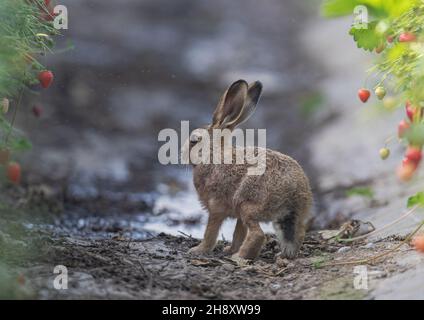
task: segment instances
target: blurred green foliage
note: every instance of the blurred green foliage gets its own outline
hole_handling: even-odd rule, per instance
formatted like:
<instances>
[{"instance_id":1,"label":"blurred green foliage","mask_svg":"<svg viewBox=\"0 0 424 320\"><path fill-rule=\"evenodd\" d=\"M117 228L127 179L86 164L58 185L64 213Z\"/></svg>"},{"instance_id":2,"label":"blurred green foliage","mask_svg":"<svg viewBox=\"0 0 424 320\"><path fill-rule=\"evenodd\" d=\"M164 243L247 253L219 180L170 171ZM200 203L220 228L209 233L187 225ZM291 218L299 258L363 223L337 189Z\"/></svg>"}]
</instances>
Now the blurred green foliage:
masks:
<instances>
[{"instance_id":1,"label":"blurred green foliage","mask_svg":"<svg viewBox=\"0 0 424 320\"><path fill-rule=\"evenodd\" d=\"M346 191L346 196L350 197L351 196L360 196L372 199L374 198L374 191L369 187L355 187Z\"/></svg>"},{"instance_id":2,"label":"blurred green foliage","mask_svg":"<svg viewBox=\"0 0 424 320\"><path fill-rule=\"evenodd\" d=\"M393 100L393 96L399 96L398 100L408 101L416 108L422 109L424 105L424 10L424 1L420 0L326 0L322 3L321 10L324 17L354 16L355 7L359 5L366 6L368 13L368 29L359 29L353 23L349 32L358 47L368 51L374 50L381 52L369 72L376 80L372 88L383 86L389 89L389 98ZM417 125L413 131L404 138L408 143L422 146L424 141L424 132L419 125L424 123L423 117L414 117L413 126ZM403 42L398 39L406 33L413 34L416 39L415 41Z\"/></svg>"},{"instance_id":3,"label":"blurred green foliage","mask_svg":"<svg viewBox=\"0 0 424 320\"><path fill-rule=\"evenodd\" d=\"M416 205L421 206L419 207L424 207L424 192L419 192L414 195L408 198L407 203L407 207L410 208Z\"/></svg>"},{"instance_id":4,"label":"blurred green foliage","mask_svg":"<svg viewBox=\"0 0 424 320\"><path fill-rule=\"evenodd\" d=\"M7 98L14 107L18 104L25 89L27 89L31 86L38 83L37 76L40 70L44 69L43 65L37 61L37 57L51 51L53 44L51 36L58 34L51 21L46 21L45 16L49 12L43 0L0 0L0 102L3 98ZM14 130L13 125L10 124L7 114L0 112L0 147L3 148L23 150L31 146L28 142L23 143L24 137L19 131Z\"/></svg>"}]
</instances>

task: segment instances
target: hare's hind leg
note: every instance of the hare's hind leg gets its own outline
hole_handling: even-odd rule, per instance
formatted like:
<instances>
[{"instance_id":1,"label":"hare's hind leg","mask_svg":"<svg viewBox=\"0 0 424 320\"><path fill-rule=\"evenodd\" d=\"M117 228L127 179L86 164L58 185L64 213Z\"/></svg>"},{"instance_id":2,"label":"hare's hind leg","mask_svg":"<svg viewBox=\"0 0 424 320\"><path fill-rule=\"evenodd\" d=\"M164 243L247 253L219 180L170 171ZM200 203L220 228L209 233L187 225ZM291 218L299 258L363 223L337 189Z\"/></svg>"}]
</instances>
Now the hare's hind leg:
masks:
<instances>
[{"instance_id":1,"label":"hare's hind leg","mask_svg":"<svg viewBox=\"0 0 424 320\"><path fill-rule=\"evenodd\" d=\"M283 257L290 258L294 258L297 254L303 241L305 234L306 230L305 215L307 213L302 212L298 212L294 210L288 210L284 215L280 217L273 221L273 225L278 239L279 239L282 255Z\"/></svg>"},{"instance_id":2,"label":"hare's hind leg","mask_svg":"<svg viewBox=\"0 0 424 320\"><path fill-rule=\"evenodd\" d=\"M265 240L265 235L257 219L258 208L253 205L246 204L241 206L241 218L248 230L247 235L242 244L242 245L236 255L237 256L244 259L255 259L259 254L261 250Z\"/></svg>"},{"instance_id":3,"label":"hare's hind leg","mask_svg":"<svg viewBox=\"0 0 424 320\"><path fill-rule=\"evenodd\" d=\"M247 231L247 227L243 224L242 220L239 218L237 221L233 236L232 242L231 246L228 246L224 248L224 252L228 254L232 254L237 252L241 246L246 236Z\"/></svg>"}]
</instances>

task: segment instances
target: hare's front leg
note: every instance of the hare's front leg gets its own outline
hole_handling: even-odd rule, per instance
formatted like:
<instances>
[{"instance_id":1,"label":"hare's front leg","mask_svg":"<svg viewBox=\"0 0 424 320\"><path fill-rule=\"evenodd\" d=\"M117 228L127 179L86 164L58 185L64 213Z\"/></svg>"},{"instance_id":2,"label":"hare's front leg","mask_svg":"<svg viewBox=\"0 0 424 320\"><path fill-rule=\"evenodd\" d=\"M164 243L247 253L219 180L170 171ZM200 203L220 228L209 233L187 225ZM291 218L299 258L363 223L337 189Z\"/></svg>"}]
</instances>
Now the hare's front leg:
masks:
<instances>
[{"instance_id":1,"label":"hare's front leg","mask_svg":"<svg viewBox=\"0 0 424 320\"><path fill-rule=\"evenodd\" d=\"M188 253L197 254L202 254L211 252L214 249L220 228L225 218L225 216L221 214L216 214L210 213L209 216L204 238L199 245L190 249Z\"/></svg>"},{"instance_id":2,"label":"hare's front leg","mask_svg":"<svg viewBox=\"0 0 424 320\"><path fill-rule=\"evenodd\" d=\"M235 229L233 235L233 237L231 246L228 246L224 248L224 252L228 254L232 254L237 252L240 248L246 236L247 232L247 228L244 224L240 218L237 221Z\"/></svg>"}]
</instances>

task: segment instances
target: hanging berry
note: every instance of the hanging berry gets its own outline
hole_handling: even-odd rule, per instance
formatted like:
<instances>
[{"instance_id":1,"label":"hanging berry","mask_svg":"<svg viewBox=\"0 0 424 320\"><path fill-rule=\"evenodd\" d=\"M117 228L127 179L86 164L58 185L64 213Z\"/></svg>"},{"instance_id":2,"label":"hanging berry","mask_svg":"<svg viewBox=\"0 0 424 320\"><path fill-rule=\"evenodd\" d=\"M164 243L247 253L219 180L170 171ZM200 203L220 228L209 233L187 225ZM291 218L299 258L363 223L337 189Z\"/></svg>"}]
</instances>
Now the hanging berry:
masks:
<instances>
[{"instance_id":1,"label":"hanging berry","mask_svg":"<svg viewBox=\"0 0 424 320\"><path fill-rule=\"evenodd\" d=\"M366 89L362 88L359 90L358 91L358 96L360 100L364 103L366 103L368 100L370 96L370 91Z\"/></svg>"},{"instance_id":2,"label":"hanging berry","mask_svg":"<svg viewBox=\"0 0 424 320\"><path fill-rule=\"evenodd\" d=\"M383 160L387 159L390 155L390 151L389 149L385 147L386 148L381 148L379 151L380 158Z\"/></svg>"},{"instance_id":3,"label":"hanging berry","mask_svg":"<svg viewBox=\"0 0 424 320\"><path fill-rule=\"evenodd\" d=\"M19 164L15 162L10 162L7 168L7 176L10 182L11 182L14 184L19 184L21 179L21 168Z\"/></svg>"},{"instance_id":4,"label":"hanging berry","mask_svg":"<svg viewBox=\"0 0 424 320\"><path fill-rule=\"evenodd\" d=\"M416 147L410 146L407 150L405 154L405 158L414 163L418 165L420 162L422 158L422 150Z\"/></svg>"},{"instance_id":5,"label":"hanging berry","mask_svg":"<svg viewBox=\"0 0 424 320\"><path fill-rule=\"evenodd\" d=\"M410 127L410 124L404 120L403 120L399 123L398 128L398 136L399 138L403 138L406 132Z\"/></svg>"},{"instance_id":6,"label":"hanging berry","mask_svg":"<svg viewBox=\"0 0 424 320\"><path fill-rule=\"evenodd\" d=\"M382 86L378 86L375 90L375 93L379 100L381 100L385 97L386 93L386 89Z\"/></svg>"},{"instance_id":7,"label":"hanging berry","mask_svg":"<svg viewBox=\"0 0 424 320\"><path fill-rule=\"evenodd\" d=\"M51 84L53 82L54 76L52 72L48 70L46 70L39 73L38 78L42 87L44 88L48 88Z\"/></svg>"},{"instance_id":8,"label":"hanging berry","mask_svg":"<svg viewBox=\"0 0 424 320\"><path fill-rule=\"evenodd\" d=\"M5 115L8 112L10 104L9 100L7 98L3 98L1 104L1 110Z\"/></svg>"},{"instance_id":9,"label":"hanging berry","mask_svg":"<svg viewBox=\"0 0 424 320\"><path fill-rule=\"evenodd\" d=\"M422 252L424 253L424 235L419 235L413 238L415 239L412 240L412 244L417 251Z\"/></svg>"},{"instance_id":10,"label":"hanging berry","mask_svg":"<svg viewBox=\"0 0 424 320\"><path fill-rule=\"evenodd\" d=\"M411 106L410 102L408 101L407 100L405 107L406 114L407 116L410 120L411 121L413 121L414 116L415 112L415 108Z\"/></svg>"},{"instance_id":11,"label":"hanging berry","mask_svg":"<svg viewBox=\"0 0 424 320\"><path fill-rule=\"evenodd\" d=\"M405 32L401 34L400 34L399 38L399 42L411 42L416 41L416 37L414 33L410 32Z\"/></svg>"},{"instance_id":12,"label":"hanging berry","mask_svg":"<svg viewBox=\"0 0 424 320\"><path fill-rule=\"evenodd\" d=\"M386 108L388 110L393 110L396 106L397 102L395 98L389 96L384 99L383 104L384 108Z\"/></svg>"},{"instance_id":13,"label":"hanging berry","mask_svg":"<svg viewBox=\"0 0 424 320\"><path fill-rule=\"evenodd\" d=\"M32 112L34 116L38 118L42 116L43 111L42 107L38 105L36 105L32 107Z\"/></svg>"},{"instance_id":14,"label":"hanging berry","mask_svg":"<svg viewBox=\"0 0 424 320\"><path fill-rule=\"evenodd\" d=\"M416 170L416 165L412 162L406 158L402 161L402 165L398 168L397 173L398 178L402 181L405 182L406 182L412 179Z\"/></svg>"}]
</instances>

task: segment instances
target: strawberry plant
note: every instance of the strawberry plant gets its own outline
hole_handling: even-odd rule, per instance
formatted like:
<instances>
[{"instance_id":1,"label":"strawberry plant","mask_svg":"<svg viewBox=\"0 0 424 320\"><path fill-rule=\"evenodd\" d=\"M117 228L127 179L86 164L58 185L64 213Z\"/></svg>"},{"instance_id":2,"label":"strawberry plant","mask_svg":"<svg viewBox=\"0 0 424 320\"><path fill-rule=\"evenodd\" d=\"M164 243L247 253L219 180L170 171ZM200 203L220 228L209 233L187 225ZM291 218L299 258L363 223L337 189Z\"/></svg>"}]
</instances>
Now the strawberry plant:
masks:
<instances>
[{"instance_id":1,"label":"strawberry plant","mask_svg":"<svg viewBox=\"0 0 424 320\"><path fill-rule=\"evenodd\" d=\"M16 151L28 149L31 145L27 138L18 130L14 128L17 111L21 104L23 95L27 93L36 93L35 88L39 87L46 88L50 86L53 80L53 73L40 63L37 58L43 56L52 51L53 45L52 36L57 35L58 31L54 28L52 20L45 17L52 17L52 8L49 0L0 0L0 145L1 163L6 165ZM12 166L14 172L12 180L17 181L16 166Z\"/></svg>"},{"instance_id":2,"label":"strawberry plant","mask_svg":"<svg viewBox=\"0 0 424 320\"><path fill-rule=\"evenodd\" d=\"M415 176L422 159L422 152L424 141L424 0L325 0L321 7L323 15L330 18L348 15L352 16L360 8L362 13L365 9L367 14L355 18L355 23L367 17L367 21L361 21L360 25L353 23L349 31L358 48L376 54L375 61L368 73L376 79L372 87L359 89L358 94L361 101L367 103L372 90L378 99L383 101L383 105L388 109L392 109L397 105L405 110L403 119L400 120L397 130L399 139L405 146L405 155L396 172L401 181L409 181ZM408 206L424 207L424 197L421 192L408 199ZM380 157L385 160L391 152L386 146L380 150ZM419 249L423 247L421 236L415 246Z\"/></svg>"}]
</instances>

